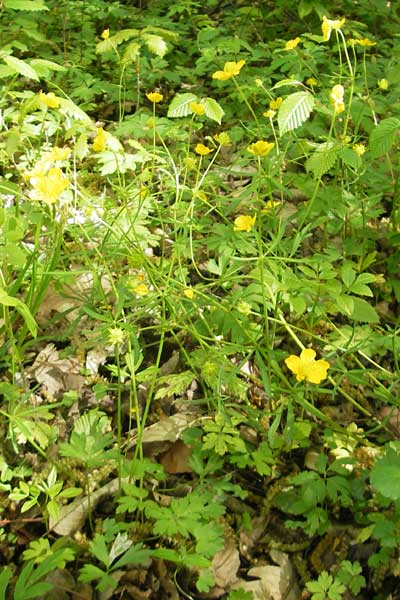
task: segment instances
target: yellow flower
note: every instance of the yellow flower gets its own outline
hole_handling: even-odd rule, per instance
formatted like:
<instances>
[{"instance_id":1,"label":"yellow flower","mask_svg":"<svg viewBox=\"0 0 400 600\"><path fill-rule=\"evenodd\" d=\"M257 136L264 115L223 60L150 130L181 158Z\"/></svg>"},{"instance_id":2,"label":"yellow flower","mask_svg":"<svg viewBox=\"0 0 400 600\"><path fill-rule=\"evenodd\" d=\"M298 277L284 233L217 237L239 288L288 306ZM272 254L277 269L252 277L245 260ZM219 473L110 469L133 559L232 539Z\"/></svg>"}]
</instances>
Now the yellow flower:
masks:
<instances>
[{"instance_id":1,"label":"yellow flower","mask_svg":"<svg viewBox=\"0 0 400 600\"><path fill-rule=\"evenodd\" d=\"M214 135L214 140L216 140L218 144L220 144L222 146L230 146L231 144L231 140L228 132L221 132L221 133Z\"/></svg>"},{"instance_id":2,"label":"yellow flower","mask_svg":"<svg viewBox=\"0 0 400 600\"><path fill-rule=\"evenodd\" d=\"M109 38L110 32L109 28L105 28L101 34L101 37L105 40Z\"/></svg>"},{"instance_id":3,"label":"yellow flower","mask_svg":"<svg viewBox=\"0 0 400 600\"><path fill-rule=\"evenodd\" d=\"M225 63L223 71L220 70L213 73L212 78L223 81L228 80L235 76L239 74L241 69L245 64L246 60L241 60L237 62L232 61Z\"/></svg>"},{"instance_id":4,"label":"yellow flower","mask_svg":"<svg viewBox=\"0 0 400 600\"><path fill-rule=\"evenodd\" d=\"M263 117L264 116L271 119L276 115L276 111L274 110L269 109L263 113Z\"/></svg>"},{"instance_id":5,"label":"yellow flower","mask_svg":"<svg viewBox=\"0 0 400 600\"><path fill-rule=\"evenodd\" d=\"M49 92L46 94L43 92L39 92L39 95L40 101L50 108L59 108L60 104L60 100L53 92Z\"/></svg>"},{"instance_id":6,"label":"yellow flower","mask_svg":"<svg viewBox=\"0 0 400 600\"><path fill-rule=\"evenodd\" d=\"M205 156L209 154L214 150L209 148L208 147L201 143L198 143L195 148L195 152L201 156Z\"/></svg>"},{"instance_id":7,"label":"yellow flower","mask_svg":"<svg viewBox=\"0 0 400 600\"><path fill-rule=\"evenodd\" d=\"M185 288L187 289L183 290L183 294L189 299L192 300L194 297L194 290L191 288Z\"/></svg>"},{"instance_id":8,"label":"yellow flower","mask_svg":"<svg viewBox=\"0 0 400 600\"><path fill-rule=\"evenodd\" d=\"M98 129L97 127L97 134L94 139L92 147L94 152L101 152L105 150L106 144L106 139L103 127L99 127Z\"/></svg>"},{"instance_id":9,"label":"yellow flower","mask_svg":"<svg viewBox=\"0 0 400 600\"><path fill-rule=\"evenodd\" d=\"M267 156L273 148L274 148L275 144L271 142L267 142L263 140L258 140L258 141L252 144L247 147L248 152L256 156Z\"/></svg>"},{"instance_id":10,"label":"yellow flower","mask_svg":"<svg viewBox=\"0 0 400 600\"><path fill-rule=\"evenodd\" d=\"M280 201L268 200L262 210L262 212L269 212L270 210L275 208L280 205Z\"/></svg>"},{"instance_id":11,"label":"yellow flower","mask_svg":"<svg viewBox=\"0 0 400 600\"><path fill-rule=\"evenodd\" d=\"M262 87L263 85L263 80L260 78L255 78L254 82L257 87Z\"/></svg>"},{"instance_id":12,"label":"yellow flower","mask_svg":"<svg viewBox=\"0 0 400 600\"><path fill-rule=\"evenodd\" d=\"M139 296L145 296L149 293L149 289L147 285L143 283L140 283L133 287L133 291Z\"/></svg>"},{"instance_id":13,"label":"yellow flower","mask_svg":"<svg viewBox=\"0 0 400 600\"><path fill-rule=\"evenodd\" d=\"M284 49L288 51L289 51L296 48L300 42L300 37L296 37L296 38L290 40L286 42L285 47Z\"/></svg>"},{"instance_id":14,"label":"yellow flower","mask_svg":"<svg viewBox=\"0 0 400 600\"><path fill-rule=\"evenodd\" d=\"M330 95L330 99L336 113L340 113L345 110L344 99L344 87L340 84L336 84L332 89Z\"/></svg>"},{"instance_id":15,"label":"yellow flower","mask_svg":"<svg viewBox=\"0 0 400 600\"><path fill-rule=\"evenodd\" d=\"M378 81L378 86L381 90L385 91L388 90L389 84L388 80L386 79L381 79L379 80Z\"/></svg>"},{"instance_id":16,"label":"yellow flower","mask_svg":"<svg viewBox=\"0 0 400 600\"><path fill-rule=\"evenodd\" d=\"M125 332L120 328L116 327L109 329L108 336L108 340L110 344L114 345L121 344L124 342L125 338Z\"/></svg>"},{"instance_id":17,"label":"yellow flower","mask_svg":"<svg viewBox=\"0 0 400 600\"><path fill-rule=\"evenodd\" d=\"M316 79L312 77L311 77L306 80L306 84L312 87L312 86L316 86L318 83Z\"/></svg>"},{"instance_id":18,"label":"yellow flower","mask_svg":"<svg viewBox=\"0 0 400 600\"><path fill-rule=\"evenodd\" d=\"M358 45L363 47L367 47L376 45L376 42L374 42L366 38L360 39L353 39L353 38L348 40L349 45L353 46Z\"/></svg>"},{"instance_id":19,"label":"yellow flower","mask_svg":"<svg viewBox=\"0 0 400 600\"><path fill-rule=\"evenodd\" d=\"M30 182L34 189L30 195L34 199L43 201L51 204L55 203L64 190L68 188L70 184L69 181L58 167L50 168L47 174L43 174L31 177Z\"/></svg>"},{"instance_id":20,"label":"yellow flower","mask_svg":"<svg viewBox=\"0 0 400 600\"><path fill-rule=\"evenodd\" d=\"M331 34L333 30L338 30L342 27L345 22L345 18L333 20L329 19L325 16L323 16L323 21L321 27L323 35L323 40L327 42L330 38Z\"/></svg>"},{"instance_id":21,"label":"yellow flower","mask_svg":"<svg viewBox=\"0 0 400 600\"><path fill-rule=\"evenodd\" d=\"M269 106L270 109L274 110L279 109L279 108L282 104L283 100L280 96L275 99L270 101Z\"/></svg>"},{"instance_id":22,"label":"yellow flower","mask_svg":"<svg viewBox=\"0 0 400 600\"><path fill-rule=\"evenodd\" d=\"M62 161L66 160L70 157L71 153L71 149L69 148L64 148L56 147L56 145L53 149L45 154L45 158L50 161Z\"/></svg>"},{"instance_id":23,"label":"yellow flower","mask_svg":"<svg viewBox=\"0 0 400 600\"><path fill-rule=\"evenodd\" d=\"M205 107L201 104L193 101L189 103L189 107L192 112L193 113L199 116L203 115L205 112Z\"/></svg>"},{"instance_id":24,"label":"yellow flower","mask_svg":"<svg viewBox=\"0 0 400 600\"><path fill-rule=\"evenodd\" d=\"M256 220L256 216L244 215L240 215L235 219L234 224L234 231L245 231L247 232L252 231L251 230L254 225Z\"/></svg>"},{"instance_id":25,"label":"yellow flower","mask_svg":"<svg viewBox=\"0 0 400 600\"><path fill-rule=\"evenodd\" d=\"M312 349L303 349L300 356L292 355L285 359L285 363L291 372L295 374L297 381L301 381L305 380L317 384L321 383L327 376L327 371L330 366L330 362L323 360L319 360L315 361L316 352Z\"/></svg>"},{"instance_id":26,"label":"yellow flower","mask_svg":"<svg viewBox=\"0 0 400 600\"><path fill-rule=\"evenodd\" d=\"M365 154L366 150L366 148L364 144L362 143L356 143L358 144L354 144L352 148L357 155L361 157L361 156Z\"/></svg>"},{"instance_id":27,"label":"yellow flower","mask_svg":"<svg viewBox=\"0 0 400 600\"><path fill-rule=\"evenodd\" d=\"M150 102L155 103L153 104L161 102L163 99L163 95L157 92L149 92L151 93L146 93L146 96Z\"/></svg>"}]
</instances>

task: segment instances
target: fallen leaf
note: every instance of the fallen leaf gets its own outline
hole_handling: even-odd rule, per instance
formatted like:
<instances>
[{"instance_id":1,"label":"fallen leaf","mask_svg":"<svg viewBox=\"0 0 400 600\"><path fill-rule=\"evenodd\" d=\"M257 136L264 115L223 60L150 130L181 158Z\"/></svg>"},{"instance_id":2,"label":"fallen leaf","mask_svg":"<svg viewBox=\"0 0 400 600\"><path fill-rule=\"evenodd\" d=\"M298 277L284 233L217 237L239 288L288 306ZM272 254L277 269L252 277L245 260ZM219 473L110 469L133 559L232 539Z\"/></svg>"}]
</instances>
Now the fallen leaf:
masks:
<instances>
[{"instance_id":1,"label":"fallen leaf","mask_svg":"<svg viewBox=\"0 0 400 600\"><path fill-rule=\"evenodd\" d=\"M215 583L218 587L225 589L231 586L237 579L237 573L240 566L240 561L239 552L234 541L230 540L226 540L224 548L218 552L213 558L211 567L213 575L214 575Z\"/></svg>"},{"instance_id":2,"label":"fallen leaf","mask_svg":"<svg viewBox=\"0 0 400 600\"><path fill-rule=\"evenodd\" d=\"M185 444L180 440L177 440L170 448L159 457L159 461L162 465L166 473L172 474L183 473L191 473L192 470L188 462L191 450L190 447Z\"/></svg>"},{"instance_id":3,"label":"fallen leaf","mask_svg":"<svg viewBox=\"0 0 400 600\"><path fill-rule=\"evenodd\" d=\"M27 375L41 384L45 386L50 396L56 397L60 392L74 390L80 392L84 386L85 378L80 373L80 362L75 358L70 358L60 359L59 353L54 344L48 344L37 356L32 366L27 369Z\"/></svg>"}]
</instances>

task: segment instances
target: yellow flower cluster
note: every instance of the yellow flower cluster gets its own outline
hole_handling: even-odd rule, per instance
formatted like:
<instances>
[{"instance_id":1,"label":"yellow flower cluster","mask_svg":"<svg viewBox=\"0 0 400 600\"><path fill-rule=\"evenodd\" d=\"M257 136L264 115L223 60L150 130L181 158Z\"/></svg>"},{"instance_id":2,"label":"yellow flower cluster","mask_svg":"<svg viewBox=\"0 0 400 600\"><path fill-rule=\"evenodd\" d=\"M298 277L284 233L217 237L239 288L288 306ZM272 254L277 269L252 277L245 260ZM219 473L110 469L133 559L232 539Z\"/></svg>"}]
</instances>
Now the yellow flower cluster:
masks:
<instances>
[{"instance_id":1,"label":"yellow flower cluster","mask_svg":"<svg viewBox=\"0 0 400 600\"><path fill-rule=\"evenodd\" d=\"M192 101L189 103L189 107L193 114L200 116L204 114L205 112L205 107L201 104L194 101Z\"/></svg>"},{"instance_id":2,"label":"yellow flower cluster","mask_svg":"<svg viewBox=\"0 0 400 600\"><path fill-rule=\"evenodd\" d=\"M311 383L318 384L327 377L327 371L331 364L325 360L315 360L316 352L312 349L303 349L300 356L292 355L285 359L285 363L289 369L296 377L297 381L301 381L305 380Z\"/></svg>"},{"instance_id":3,"label":"yellow flower cluster","mask_svg":"<svg viewBox=\"0 0 400 600\"><path fill-rule=\"evenodd\" d=\"M217 80L224 81L228 80L235 76L237 76L242 68L245 64L246 60L241 60L237 62L232 61L226 62L223 70L220 70L213 73L212 78Z\"/></svg>"},{"instance_id":4,"label":"yellow flower cluster","mask_svg":"<svg viewBox=\"0 0 400 600\"><path fill-rule=\"evenodd\" d=\"M355 153L360 157L364 155L366 151L366 147L365 146L363 143L355 143L352 148Z\"/></svg>"},{"instance_id":5,"label":"yellow flower cluster","mask_svg":"<svg viewBox=\"0 0 400 600\"><path fill-rule=\"evenodd\" d=\"M336 113L340 113L345 110L344 99L344 87L340 84L336 84L332 89L330 95L330 99Z\"/></svg>"},{"instance_id":6,"label":"yellow flower cluster","mask_svg":"<svg viewBox=\"0 0 400 600\"><path fill-rule=\"evenodd\" d=\"M39 169L33 172L30 177L30 182L33 188L33 190L29 193L32 199L45 202L49 204L54 204L65 190L69 187L70 183L68 179L63 173L59 167L52 167L46 172L40 171Z\"/></svg>"}]
</instances>

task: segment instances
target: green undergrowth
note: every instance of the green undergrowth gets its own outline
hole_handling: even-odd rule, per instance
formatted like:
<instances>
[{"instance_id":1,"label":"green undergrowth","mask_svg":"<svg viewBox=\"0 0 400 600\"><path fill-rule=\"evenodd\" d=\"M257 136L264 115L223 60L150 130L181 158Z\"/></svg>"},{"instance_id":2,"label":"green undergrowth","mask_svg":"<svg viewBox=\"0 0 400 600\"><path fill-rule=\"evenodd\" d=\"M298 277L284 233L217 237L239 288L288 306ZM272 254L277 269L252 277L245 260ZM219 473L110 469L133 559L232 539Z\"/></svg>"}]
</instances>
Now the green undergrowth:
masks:
<instances>
[{"instance_id":1,"label":"green undergrowth","mask_svg":"<svg viewBox=\"0 0 400 600\"><path fill-rule=\"evenodd\" d=\"M287 581L281 598L384 600L399 597L400 491L399 392L400 213L399 190L400 69L399 12L395 2L329 2L151 2L5 0L1 3L0 204L0 507L0 598L120 598L195 598L260 599L271 589L271 571Z\"/></svg>"}]
</instances>

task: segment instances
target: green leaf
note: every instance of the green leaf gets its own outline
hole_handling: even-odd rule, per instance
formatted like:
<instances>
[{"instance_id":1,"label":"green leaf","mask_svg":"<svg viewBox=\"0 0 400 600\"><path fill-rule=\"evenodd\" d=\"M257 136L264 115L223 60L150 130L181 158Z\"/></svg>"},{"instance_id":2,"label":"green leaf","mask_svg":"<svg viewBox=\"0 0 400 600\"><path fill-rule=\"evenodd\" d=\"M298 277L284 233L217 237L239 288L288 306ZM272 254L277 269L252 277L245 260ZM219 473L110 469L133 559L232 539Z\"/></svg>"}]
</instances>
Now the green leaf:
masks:
<instances>
[{"instance_id":1,"label":"green leaf","mask_svg":"<svg viewBox=\"0 0 400 600\"><path fill-rule=\"evenodd\" d=\"M320 145L306 162L306 171L312 171L315 179L319 178L330 170L336 163L338 156L338 144L330 140L330 142L325 142Z\"/></svg>"},{"instance_id":2,"label":"green leaf","mask_svg":"<svg viewBox=\"0 0 400 600\"><path fill-rule=\"evenodd\" d=\"M8 567L3 567L0 573L0 600L6 600L6 593L8 585L13 573L11 568L7 566Z\"/></svg>"},{"instance_id":3,"label":"green leaf","mask_svg":"<svg viewBox=\"0 0 400 600\"><path fill-rule=\"evenodd\" d=\"M17 298L9 296L5 290L0 287L0 304L11 307L15 307L17 311L21 314L32 336L35 337L37 336L37 326L36 322L27 305L23 302Z\"/></svg>"},{"instance_id":4,"label":"green leaf","mask_svg":"<svg viewBox=\"0 0 400 600\"><path fill-rule=\"evenodd\" d=\"M225 115L224 111L217 101L212 98L208 97L201 101L201 103L204 107L206 116L211 119L215 121L219 124L221 124L222 117Z\"/></svg>"},{"instance_id":5,"label":"green leaf","mask_svg":"<svg viewBox=\"0 0 400 600\"><path fill-rule=\"evenodd\" d=\"M167 53L168 49L167 45L164 39L160 36L152 34L144 34L143 36L146 45L149 50L154 54L155 54L161 58Z\"/></svg>"},{"instance_id":6,"label":"green leaf","mask_svg":"<svg viewBox=\"0 0 400 600\"><path fill-rule=\"evenodd\" d=\"M386 497L396 501L400 499L400 455L396 453L393 449L389 448L385 456L377 461L371 471L371 484L381 494Z\"/></svg>"},{"instance_id":7,"label":"green leaf","mask_svg":"<svg viewBox=\"0 0 400 600\"><path fill-rule=\"evenodd\" d=\"M4 7L9 9L27 11L37 11L50 10L45 5L43 0L4 0Z\"/></svg>"},{"instance_id":8,"label":"green leaf","mask_svg":"<svg viewBox=\"0 0 400 600\"><path fill-rule=\"evenodd\" d=\"M356 321L371 323L378 323L380 319L375 309L365 300L357 297L353 297L353 311L351 315L351 318Z\"/></svg>"},{"instance_id":9,"label":"green leaf","mask_svg":"<svg viewBox=\"0 0 400 600\"><path fill-rule=\"evenodd\" d=\"M314 98L310 93L303 91L289 95L283 102L279 109L278 116L278 123L281 137L284 133L292 131L302 125L309 117L314 105Z\"/></svg>"},{"instance_id":10,"label":"green leaf","mask_svg":"<svg viewBox=\"0 0 400 600\"><path fill-rule=\"evenodd\" d=\"M14 68L14 72L27 78L32 79L39 82L39 77L37 73L29 64L24 61L17 58L11 55L3 55L2 58L5 63L10 67Z\"/></svg>"},{"instance_id":11,"label":"green leaf","mask_svg":"<svg viewBox=\"0 0 400 600\"><path fill-rule=\"evenodd\" d=\"M397 132L400 127L400 120L394 117L390 117L381 121L375 129L371 132L369 140L370 151L372 158L376 158L382 156L388 152L393 145Z\"/></svg>"},{"instance_id":12,"label":"green leaf","mask_svg":"<svg viewBox=\"0 0 400 600\"><path fill-rule=\"evenodd\" d=\"M167 116L173 118L179 117L183 117L187 116L191 114L191 110L189 106L190 102L197 102L198 98L195 94L189 93L184 93L182 94L177 94L172 100L169 106Z\"/></svg>"}]
</instances>

